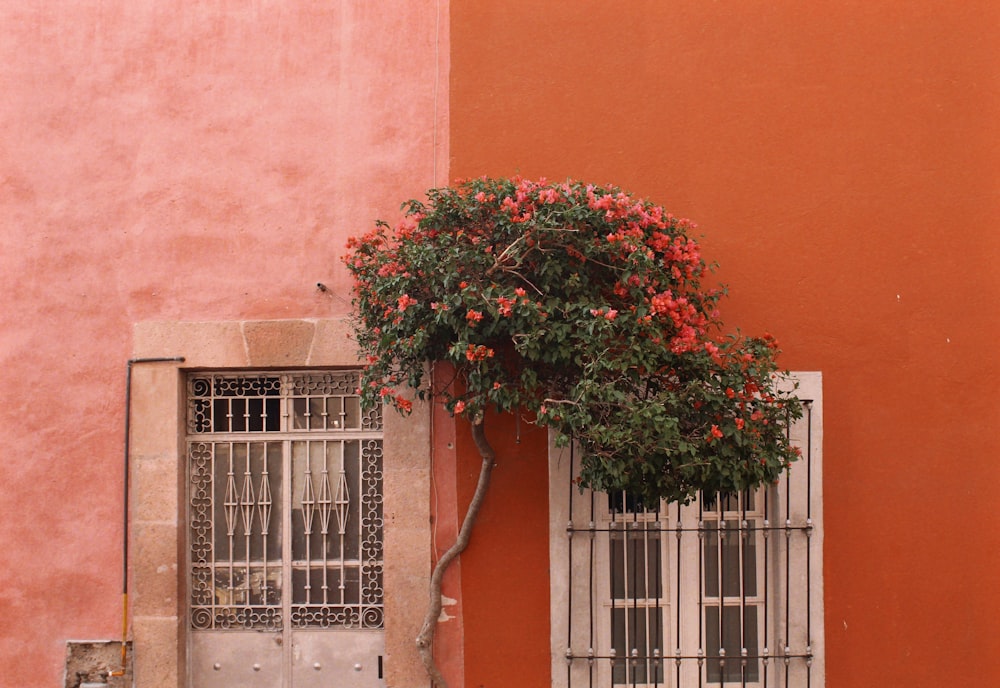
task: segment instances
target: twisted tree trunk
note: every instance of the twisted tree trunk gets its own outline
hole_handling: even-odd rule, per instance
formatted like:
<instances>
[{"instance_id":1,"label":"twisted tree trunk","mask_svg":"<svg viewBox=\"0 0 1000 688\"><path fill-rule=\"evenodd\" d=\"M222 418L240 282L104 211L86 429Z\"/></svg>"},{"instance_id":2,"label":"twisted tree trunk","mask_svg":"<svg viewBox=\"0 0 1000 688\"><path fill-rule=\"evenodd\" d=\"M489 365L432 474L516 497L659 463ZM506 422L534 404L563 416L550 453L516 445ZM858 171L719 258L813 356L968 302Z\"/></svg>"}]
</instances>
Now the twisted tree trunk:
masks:
<instances>
[{"instance_id":1,"label":"twisted tree trunk","mask_svg":"<svg viewBox=\"0 0 1000 688\"><path fill-rule=\"evenodd\" d=\"M448 567L466 548L469 542L474 524L486 495L495 461L495 452L486 439L482 416L472 422L472 437L482 458L482 463L477 486L454 544L443 554L434 567L430 581L429 606L421 630L416 639L418 650L428 674L436 688L447 688L447 684L433 657L433 638L442 609L442 581Z\"/></svg>"}]
</instances>

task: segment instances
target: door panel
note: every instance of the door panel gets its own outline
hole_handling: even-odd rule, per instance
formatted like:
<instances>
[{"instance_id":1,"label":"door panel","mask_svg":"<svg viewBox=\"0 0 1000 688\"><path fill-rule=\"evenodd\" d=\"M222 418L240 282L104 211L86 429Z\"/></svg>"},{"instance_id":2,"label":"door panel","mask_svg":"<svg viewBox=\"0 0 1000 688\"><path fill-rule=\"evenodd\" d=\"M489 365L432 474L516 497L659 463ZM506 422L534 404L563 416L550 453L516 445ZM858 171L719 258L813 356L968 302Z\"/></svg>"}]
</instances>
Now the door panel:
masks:
<instances>
[{"instance_id":1,"label":"door panel","mask_svg":"<svg viewBox=\"0 0 1000 688\"><path fill-rule=\"evenodd\" d=\"M340 688L376 688L384 685L381 675L381 659L384 653L383 633L368 631L331 630L327 631L298 631L293 634L292 673L292 684L297 688L301 686L336 686Z\"/></svg>"},{"instance_id":2,"label":"door panel","mask_svg":"<svg viewBox=\"0 0 1000 688\"><path fill-rule=\"evenodd\" d=\"M227 632L192 633L190 659L193 688L216 688L228 686L238 686L242 688L274 688L282 685L284 653L281 633L265 632L231 631Z\"/></svg>"}]
</instances>

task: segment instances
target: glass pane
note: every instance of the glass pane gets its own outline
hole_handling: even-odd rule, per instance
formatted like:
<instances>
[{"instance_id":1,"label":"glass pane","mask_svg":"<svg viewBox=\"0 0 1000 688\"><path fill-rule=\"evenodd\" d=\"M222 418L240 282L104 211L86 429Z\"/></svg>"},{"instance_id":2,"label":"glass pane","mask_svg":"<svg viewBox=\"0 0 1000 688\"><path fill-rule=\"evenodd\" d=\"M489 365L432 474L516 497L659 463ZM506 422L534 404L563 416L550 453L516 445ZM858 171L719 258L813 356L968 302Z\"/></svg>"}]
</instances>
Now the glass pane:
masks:
<instances>
[{"instance_id":1,"label":"glass pane","mask_svg":"<svg viewBox=\"0 0 1000 688\"><path fill-rule=\"evenodd\" d=\"M226 560L230 559L230 550L228 532L231 521L235 519L235 512L226 507L226 492L235 493L235 474L233 470L231 454L227 442L214 445L215 478L213 482L213 492L214 552L216 561Z\"/></svg>"},{"instance_id":2,"label":"glass pane","mask_svg":"<svg viewBox=\"0 0 1000 688\"><path fill-rule=\"evenodd\" d=\"M307 472L308 463L308 443L303 441L293 441L291 445L291 472L292 484L291 488L292 510L291 516L292 534L292 559L301 560L308 560L306 532L311 533L315 526L315 488L311 471Z\"/></svg>"},{"instance_id":3,"label":"glass pane","mask_svg":"<svg viewBox=\"0 0 1000 688\"><path fill-rule=\"evenodd\" d=\"M344 559L357 560L360 556L360 539L362 519L361 504L362 498L369 499L367 495L374 486L370 485L365 485L361 479L361 451L360 442L356 441L343 442L343 466L346 480L351 496L346 509L346 526L344 538ZM373 503L369 500L369 507Z\"/></svg>"},{"instance_id":4,"label":"glass pane","mask_svg":"<svg viewBox=\"0 0 1000 688\"><path fill-rule=\"evenodd\" d=\"M609 543L611 598L621 600L626 598L625 584L624 535L621 531L616 530L609 533L610 539Z\"/></svg>"},{"instance_id":5,"label":"glass pane","mask_svg":"<svg viewBox=\"0 0 1000 688\"><path fill-rule=\"evenodd\" d=\"M308 428L308 400L304 398L291 398L292 414L292 425L293 429L300 430Z\"/></svg>"},{"instance_id":6,"label":"glass pane","mask_svg":"<svg viewBox=\"0 0 1000 688\"><path fill-rule=\"evenodd\" d=\"M720 618L720 606L705 606L705 617L707 661L707 676L709 682L739 682L746 681L751 682L759 680L759 638L757 605L748 605L741 610L741 606L724 606ZM725 659L719 659L720 637L725 651ZM745 647L748 659L743 660L741 651Z\"/></svg>"},{"instance_id":7,"label":"glass pane","mask_svg":"<svg viewBox=\"0 0 1000 688\"><path fill-rule=\"evenodd\" d=\"M657 598L662 595L662 571L660 542L659 535L650 524L642 523L643 528L611 532L609 541L610 551L610 577L612 597L616 599L638 599Z\"/></svg>"},{"instance_id":8,"label":"glass pane","mask_svg":"<svg viewBox=\"0 0 1000 688\"><path fill-rule=\"evenodd\" d=\"M326 425L326 420L327 416L326 411L325 399L320 397L314 397L309 399L309 429L324 429Z\"/></svg>"},{"instance_id":9,"label":"glass pane","mask_svg":"<svg viewBox=\"0 0 1000 688\"><path fill-rule=\"evenodd\" d=\"M230 427L230 422L228 417L230 412L229 404L229 400L225 399L215 399L212 403L212 429L216 432L227 432Z\"/></svg>"},{"instance_id":10,"label":"glass pane","mask_svg":"<svg viewBox=\"0 0 1000 688\"><path fill-rule=\"evenodd\" d=\"M282 448L280 443L270 442L252 444L255 460L254 483L257 487L257 502L255 520L260 535L254 539L250 554L254 559L278 563L281 557L282 487Z\"/></svg>"},{"instance_id":11,"label":"glass pane","mask_svg":"<svg viewBox=\"0 0 1000 688\"><path fill-rule=\"evenodd\" d=\"M709 597L719 597L719 567L722 566L722 577L723 593L727 597L753 596L757 594L757 551L755 534L751 529L759 524L754 521L748 521L748 527L742 534L739 530L740 520L727 520L721 534L721 548L719 525L717 521L707 521L704 542L704 560L705 594ZM743 588L741 591L739 576L741 561L743 573Z\"/></svg>"},{"instance_id":12,"label":"glass pane","mask_svg":"<svg viewBox=\"0 0 1000 688\"><path fill-rule=\"evenodd\" d=\"M360 428L361 422L360 397L345 397L344 402L345 419L342 427L353 429Z\"/></svg>"},{"instance_id":13,"label":"glass pane","mask_svg":"<svg viewBox=\"0 0 1000 688\"><path fill-rule=\"evenodd\" d=\"M648 509L635 497L623 491L616 491L618 492L608 493L608 501L609 511L613 514L638 514L657 513L657 509Z\"/></svg>"},{"instance_id":14,"label":"glass pane","mask_svg":"<svg viewBox=\"0 0 1000 688\"><path fill-rule=\"evenodd\" d=\"M744 511L754 511L757 499L755 491L746 490L742 492L702 493L702 507L705 512L716 513L721 509L726 512L731 512L740 514Z\"/></svg>"},{"instance_id":15,"label":"glass pane","mask_svg":"<svg viewBox=\"0 0 1000 688\"><path fill-rule=\"evenodd\" d=\"M349 605L357 605L360 599L360 580L358 567L346 567L342 570L334 566L315 566L307 568L296 567L293 571L293 589L294 593L293 604Z\"/></svg>"},{"instance_id":16,"label":"glass pane","mask_svg":"<svg viewBox=\"0 0 1000 688\"><path fill-rule=\"evenodd\" d=\"M612 644L617 658L612 667L613 684L620 685L658 683L663 681L663 668L662 664L663 648L663 608L649 607L620 607L611 609L612 631Z\"/></svg>"},{"instance_id":17,"label":"glass pane","mask_svg":"<svg viewBox=\"0 0 1000 688\"><path fill-rule=\"evenodd\" d=\"M239 432L247 430L247 400L240 398L227 400L230 406L229 416L230 431Z\"/></svg>"}]
</instances>

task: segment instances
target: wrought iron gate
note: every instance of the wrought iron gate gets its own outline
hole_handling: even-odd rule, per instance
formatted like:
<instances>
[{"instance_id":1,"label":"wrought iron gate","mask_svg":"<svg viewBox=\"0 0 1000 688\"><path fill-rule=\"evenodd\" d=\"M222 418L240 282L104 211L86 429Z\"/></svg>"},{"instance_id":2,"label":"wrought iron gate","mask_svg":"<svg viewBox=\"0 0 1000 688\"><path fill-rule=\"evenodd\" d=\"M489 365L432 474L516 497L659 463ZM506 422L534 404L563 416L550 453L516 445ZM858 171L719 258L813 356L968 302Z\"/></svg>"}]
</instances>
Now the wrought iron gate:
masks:
<instances>
[{"instance_id":1,"label":"wrought iron gate","mask_svg":"<svg viewBox=\"0 0 1000 688\"><path fill-rule=\"evenodd\" d=\"M358 376L354 371L277 373L195 374L188 379L189 638L190 685L299 688L322 685L382 686L383 609L382 598L382 424L379 410L362 412L357 394Z\"/></svg>"}]
</instances>

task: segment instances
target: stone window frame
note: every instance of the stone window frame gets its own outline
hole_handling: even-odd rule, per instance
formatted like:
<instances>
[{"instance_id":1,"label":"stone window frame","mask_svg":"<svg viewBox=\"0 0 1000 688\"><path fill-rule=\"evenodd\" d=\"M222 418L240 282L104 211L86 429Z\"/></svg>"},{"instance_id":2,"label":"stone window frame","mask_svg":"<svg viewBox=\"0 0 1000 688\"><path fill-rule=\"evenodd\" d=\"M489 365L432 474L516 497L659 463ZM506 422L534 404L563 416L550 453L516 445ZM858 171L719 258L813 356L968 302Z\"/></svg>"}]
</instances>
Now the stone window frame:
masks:
<instances>
[{"instance_id":1,"label":"stone window frame","mask_svg":"<svg viewBox=\"0 0 1000 688\"><path fill-rule=\"evenodd\" d=\"M187 370L206 370L351 368L360 364L350 337L350 321L342 319L183 322L140 322L134 326L133 358L184 357L181 363L138 364L132 369L130 467L130 606L134 685L140 688L181 688L187 684L187 596L184 564L187 546L184 514L186 374ZM384 417L384 541L386 564L384 583L385 627L385 684L391 686L424 685L427 676L412 643L421 626L430 574L430 410L428 404L416 402L410 417L388 412Z\"/></svg>"}]
</instances>

